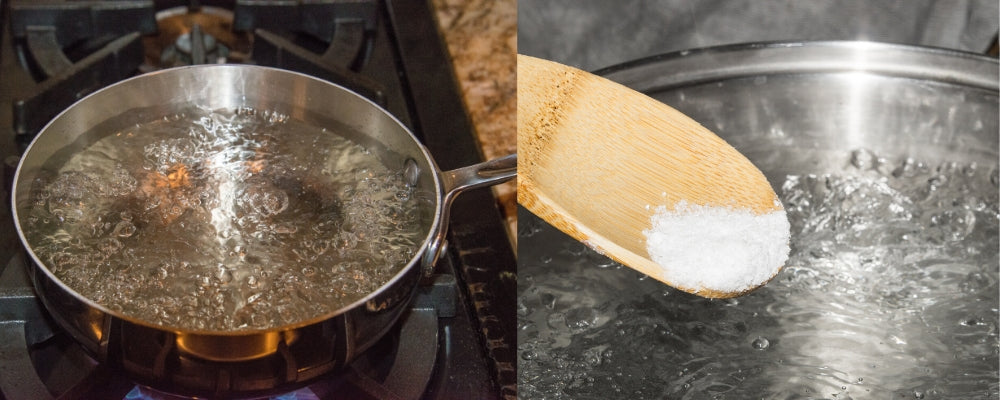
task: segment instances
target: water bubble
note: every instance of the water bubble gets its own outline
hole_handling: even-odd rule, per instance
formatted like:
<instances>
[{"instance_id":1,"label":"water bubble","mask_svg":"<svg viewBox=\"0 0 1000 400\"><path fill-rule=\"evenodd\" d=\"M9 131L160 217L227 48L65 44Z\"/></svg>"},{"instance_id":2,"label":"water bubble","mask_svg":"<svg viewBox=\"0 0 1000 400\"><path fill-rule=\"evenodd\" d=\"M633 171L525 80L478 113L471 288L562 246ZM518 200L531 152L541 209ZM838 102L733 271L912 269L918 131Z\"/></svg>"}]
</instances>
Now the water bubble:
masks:
<instances>
[{"instance_id":1,"label":"water bubble","mask_svg":"<svg viewBox=\"0 0 1000 400\"><path fill-rule=\"evenodd\" d=\"M517 304L517 313L518 317L525 317L529 315L534 309L523 302L524 298L519 296ZM523 324L521 329L525 329L523 327L528 324Z\"/></svg>"},{"instance_id":2,"label":"water bubble","mask_svg":"<svg viewBox=\"0 0 1000 400\"><path fill-rule=\"evenodd\" d=\"M412 194L412 190L406 189L402 189L395 192L395 198L400 201L405 201L409 200Z\"/></svg>"},{"instance_id":3,"label":"water bubble","mask_svg":"<svg viewBox=\"0 0 1000 400\"><path fill-rule=\"evenodd\" d=\"M767 349L770 345L770 341L766 338L762 336L758 336L752 341L751 345L754 349L759 350L763 350Z\"/></svg>"},{"instance_id":4,"label":"water bubble","mask_svg":"<svg viewBox=\"0 0 1000 400\"><path fill-rule=\"evenodd\" d=\"M267 215L274 215L283 211L287 208L289 200L288 194L283 191L277 190L275 191L266 193L261 200L261 209Z\"/></svg>"},{"instance_id":5,"label":"water bubble","mask_svg":"<svg viewBox=\"0 0 1000 400\"><path fill-rule=\"evenodd\" d=\"M527 220L517 220L517 237L522 238L528 238L533 236L542 230L542 224L539 220L533 219Z\"/></svg>"},{"instance_id":6,"label":"water bubble","mask_svg":"<svg viewBox=\"0 0 1000 400\"><path fill-rule=\"evenodd\" d=\"M585 362L591 366L596 366L600 365L602 361L601 356L601 349L598 347L594 347L584 352L583 357Z\"/></svg>"},{"instance_id":7,"label":"water bubble","mask_svg":"<svg viewBox=\"0 0 1000 400\"><path fill-rule=\"evenodd\" d=\"M948 181L947 175L940 174L932 177L928 180L928 184L933 188L939 187L945 185Z\"/></svg>"},{"instance_id":8,"label":"water bubble","mask_svg":"<svg viewBox=\"0 0 1000 400\"><path fill-rule=\"evenodd\" d=\"M219 281L224 284L231 282L233 279L233 275L231 270L223 265L220 264L218 268L216 276Z\"/></svg>"},{"instance_id":9,"label":"water bubble","mask_svg":"<svg viewBox=\"0 0 1000 400\"><path fill-rule=\"evenodd\" d=\"M100 241L98 245L99 250L106 255L110 255L115 253L119 251L124 245L118 239L114 238L105 238Z\"/></svg>"},{"instance_id":10,"label":"water bubble","mask_svg":"<svg viewBox=\"0 0 1000 400\"><path fill-rule=\"evenodd\" d=\"M978 168L978 164L974 162L972 162L967 165L965 165L962 169L962 174L970 178L974 177Z\"/></svg>"},{"instance_id":11,"label":"water bubble","mask_svg":"<svg viewBox=\"0 0 1000 400\"><path fill-rule=\"evenodd\" d=\"M339 237L337 244L339 249L344 250L351 249L357 246L358 240L357 236L355 234L348 232L343 232Z\"/></svg>"},{"instance_id":12,"label":"water bubble","mask_svg":"<svg viewBox=\"0 0 1000 400\"><path fill-rule=\"evenodd\" d=\"M329 249L330 245L330 241L321 239L313 242L310 247L315 252L319 255L321 255Z\"/></svg>"},{"instance_id":13,"label":"water bubble","mask_svg":"<svg viewBox=\"0 0 1000 400\"><path fill-rule=\"evenodd\" d=\"M851 153L851 164L856 168L863 170L871 169L875 167L877 160L877 156L869 150L865 149L859 149Z\"/></svg>"},{"instance_id":14,"label":"water bubble","mask_svg":"<svg viewBox=\"0 0 1000 400\"><path fill-rule=\"evenodd\" d=\"M57 221L64 222L66 221L66 215L67 215L66 211L60 208L55 208L50 205L50 211L52 215ZM45 219L44 222L48 224L48 219Z\"/></svg>"},{"instance_id":15,"label":"water bubble","mask_svg":"<svg viewBox=\"0 0 1000 400\"><path fill-rule=\"evenodd\" d=\"M274 224L271 229L276 233L281 234L293 234L297 232L298 228L296 225L290 224Z\"/></svg>"},{"instance_id":16,"label":"water bubble","mask_svg":"<svg viewBox=\"0 0 1000 400\"><path fill-rule=\"evenodd\" d=\"M914 391L913 394L914 398L917 399L924 399L925 395L924 392L920 391Z\"/></svg>"},{"instance_id":17,"label":"water bubble","mask_svg":"<svg viewBox=\"0 0 1000 400\"><path fill-rule=\"evenodd\" d=\"M907 157L903 161L897 168L892 171L891 175L896 178L907 177L912 177L916 173L917 169L917 162L913 158Z\"/></svg>"},{"instance_id":18,"label":"water bubble","mask_svg":"<svg viewBox=\"0 0 1000 400\"><path fill-rule=\"evenodd\" d=\"M556 303L557 299L553 294L549 293L542 293L540 296L540 300L544 307L551 310L555 308Z\"/></svg>"},{"instance_id":19,"label":"water bubble","mask_svg":"<svg viewBox=\"0 0 1000 400\"><path fill-rule=\"evenodd\" d=\"M567 243L563 246L566 253L572 256L580 256L584 254L589 251L589 248L581 242L570 242L572 243Z\"/></svg>"},{"instance_id":20,"label":"water bubble","mask_svg":"<svg viewBox=\"0 0 1000 400\"><path fill-rule=\"evenodd\" d=\"M559 312L555 312L548 315L547 319L547 323L550 328L556 329L560 329L565 326L565 317L563 313Z\"/></svg>"},{"instance_id":21,"label":"water bubble","mask_svg":"<svg viewBox=\"0 0 1000 400\"><path fill-rule=\"evenodd\" d=\"M566 326L572 329L585 329L595 325L598 319L598 315L596 311L589 307L583 307L570 310L565 314Z\"/></svg>"},{"instance_id":22,"label":"water bubble","mask_svg":"<svg viewBox=\"0 0 1000 400\"><path fill-rule=\"evenodd\" d=\"M122 222L117 223L114 229L113 234L120 237L125 238L132 236L137 230L136 226L127 220L120 221Z\"/></svg>"}]
</instances>

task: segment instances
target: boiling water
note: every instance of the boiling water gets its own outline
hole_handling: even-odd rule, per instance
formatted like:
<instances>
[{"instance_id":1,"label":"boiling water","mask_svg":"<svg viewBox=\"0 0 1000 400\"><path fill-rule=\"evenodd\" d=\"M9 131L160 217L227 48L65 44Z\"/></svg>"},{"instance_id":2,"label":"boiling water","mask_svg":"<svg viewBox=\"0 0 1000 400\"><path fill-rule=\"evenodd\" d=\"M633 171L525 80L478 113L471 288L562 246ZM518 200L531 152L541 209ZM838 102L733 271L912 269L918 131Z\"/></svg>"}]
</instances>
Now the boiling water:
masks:
<instances>
[{"instance_id":1,"label":"boiling water","mask_svg":"<svg viewBox=\"0 0 1000 400\"><path fill-rule=\"evenodd\" d=\"M860 149L844 156L845 172L822 175L788 176L779 189L792 226L792 253L782 272L767 286L738 299L708 300L678 291L602 257L523 212L521 216L519 266L518 340L520 396L527 399L605 399L609 398L732 399L766 398L897 399L995 399L998 395L998 185L997 167L958 163L930 164L912 159L890 160Z\"/></svg>"},{"instance_id":2,"label":"boiling water","mask_svg":"<svg viewBox=\"0 0 1000 400\"><path fill-rule=\"evenodd\" d=\"M61 281L80 294L124 315L162 325L197 330L233 330L274 327L322 315L360 299L383 285L412 258L424 235L413 188L405 183L402 172L387 170L371 152L338 134L270 112L242 109L231 112L187 111L155 121L139 124L106 136L71 157L55 171L36 182L33 192L34 204L23 224L34 252Z\"/></svg>"}]
</instances>

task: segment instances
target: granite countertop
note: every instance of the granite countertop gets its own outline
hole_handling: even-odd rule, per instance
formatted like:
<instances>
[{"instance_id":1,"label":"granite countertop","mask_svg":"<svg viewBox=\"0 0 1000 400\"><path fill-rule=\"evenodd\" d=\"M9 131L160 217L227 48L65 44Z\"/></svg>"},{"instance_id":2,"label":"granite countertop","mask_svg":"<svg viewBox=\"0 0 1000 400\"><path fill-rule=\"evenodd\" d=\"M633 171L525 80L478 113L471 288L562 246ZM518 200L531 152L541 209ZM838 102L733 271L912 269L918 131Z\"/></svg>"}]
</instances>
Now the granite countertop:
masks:
<instances>
[{"instance_id":1,"label":"granite countertop","mask_svg":"<svg viewBox=\"0 0 1000 400\"><path fill-rule=\"evenodd\" d=\"M490 159L516 152L516 62L517 40L517 0L432 0L440 27L452 58L455 72L461 87L466 107L476 131L485 158ZM516 244L516 183L510 182L495 187L495 192L510 227L509 232L512 242Z\"/></svg>"}]
</instances>

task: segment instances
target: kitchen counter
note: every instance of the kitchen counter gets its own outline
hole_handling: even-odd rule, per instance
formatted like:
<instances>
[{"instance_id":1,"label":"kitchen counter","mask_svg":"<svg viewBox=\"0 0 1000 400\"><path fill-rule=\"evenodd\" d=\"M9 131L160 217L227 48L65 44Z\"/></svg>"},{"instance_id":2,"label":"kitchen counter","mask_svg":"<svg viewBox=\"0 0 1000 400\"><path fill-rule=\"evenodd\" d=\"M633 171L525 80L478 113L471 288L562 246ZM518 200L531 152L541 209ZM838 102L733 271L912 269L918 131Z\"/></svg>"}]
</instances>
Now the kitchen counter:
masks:
<instances>
[{"instance_id":1,"label":"kitchen counter","mask_svg":"<svg viewBox=\"0 0 1000 400\"><path fill-rule=\"evenodd\" d=\"M437 19L453 61L453 66L462 91L467 111L474 126L485 158L490 159L516 152L516 60L517 38L517 0L431 0L437 12ZM509 224L512 243L516 243L516 183L510 182L495 187L495 193Z\"/></svg>"}]
</instances>

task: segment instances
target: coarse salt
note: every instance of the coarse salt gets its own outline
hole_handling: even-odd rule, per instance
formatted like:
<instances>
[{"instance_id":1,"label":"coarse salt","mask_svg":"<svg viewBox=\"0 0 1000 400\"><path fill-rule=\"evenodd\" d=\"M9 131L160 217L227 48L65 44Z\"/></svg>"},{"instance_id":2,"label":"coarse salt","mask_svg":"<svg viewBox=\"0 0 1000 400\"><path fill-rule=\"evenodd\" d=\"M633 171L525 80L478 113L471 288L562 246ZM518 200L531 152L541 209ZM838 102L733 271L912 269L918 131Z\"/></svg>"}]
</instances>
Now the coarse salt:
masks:
<instances>
[{"instance_id":1,"label":"coarse salt","mask_svg":"<svg viewBox=\"0 0 1000 400\"><path fill-rule=\"evenodd\" d=\"M651 228L644 231L647 241L647 250L651 259L663 268L663 278L675 286L696 291L709 290L733 293L743 292L765 283L778 272L788 258L789 250L790 226L784 209L761 215L755 214L747 209L694 205L680 200L671 211L664 206L658 206L651 218Z\"/></svg>"}]
</instances>

